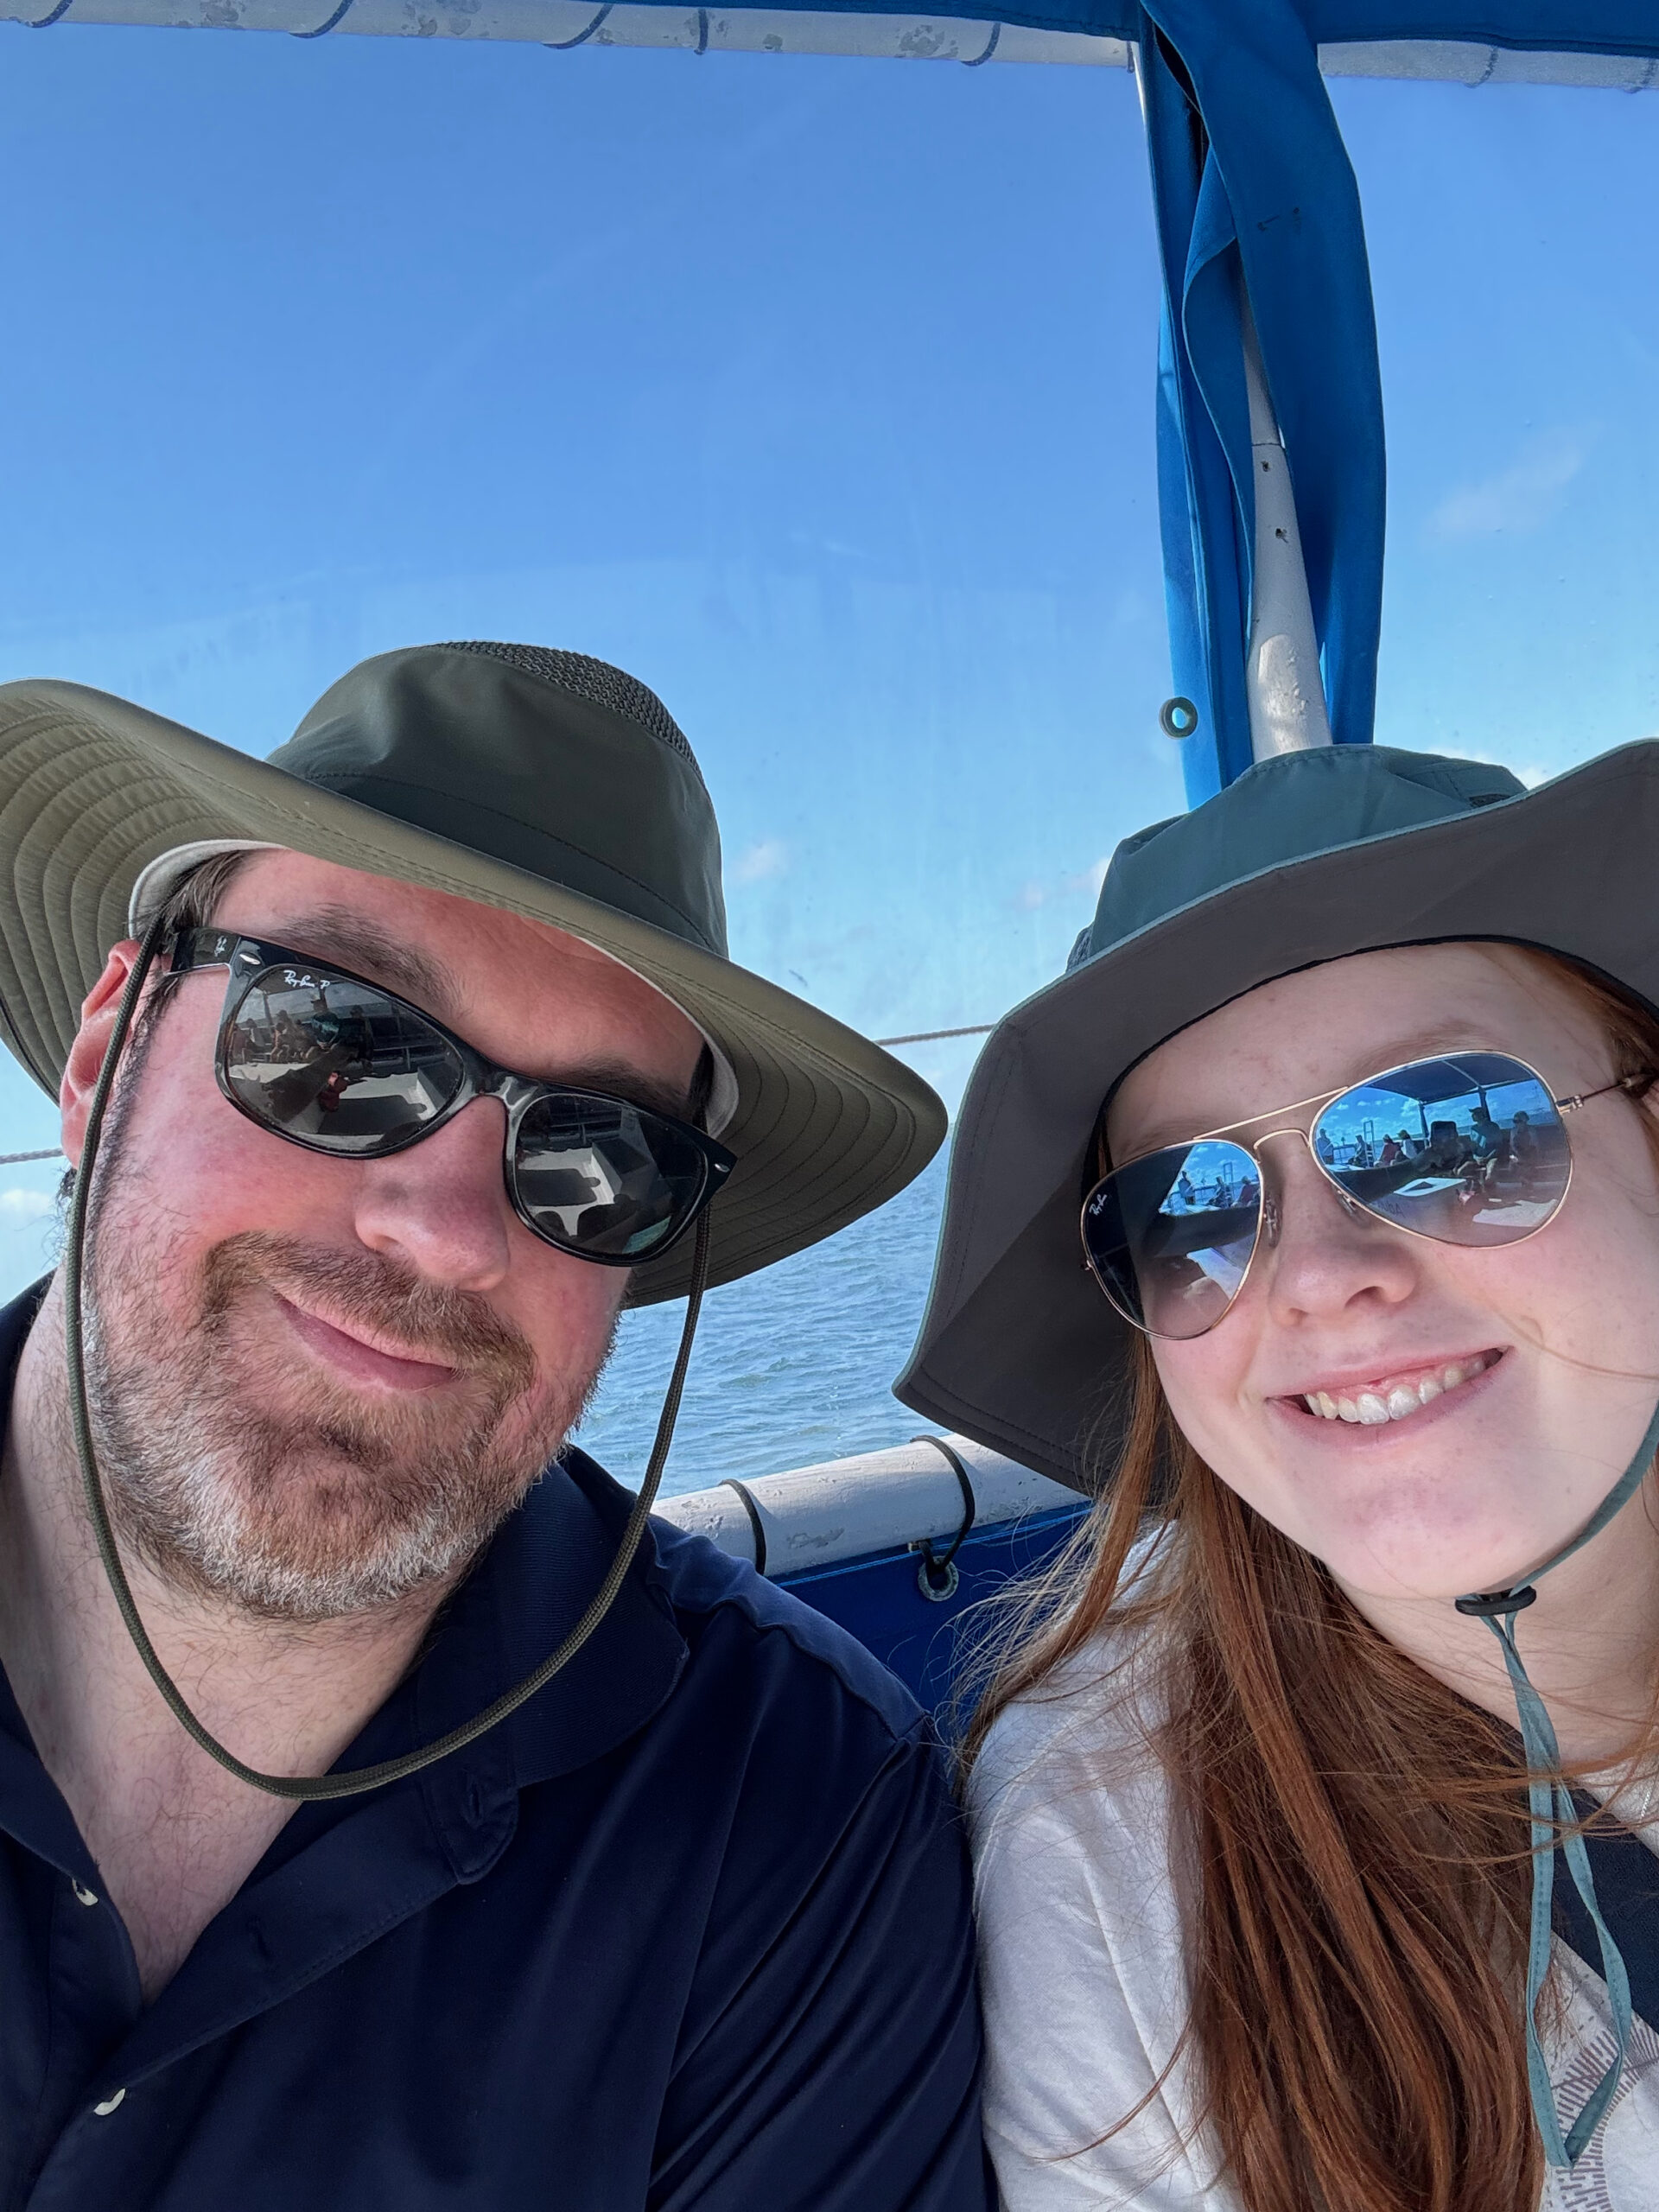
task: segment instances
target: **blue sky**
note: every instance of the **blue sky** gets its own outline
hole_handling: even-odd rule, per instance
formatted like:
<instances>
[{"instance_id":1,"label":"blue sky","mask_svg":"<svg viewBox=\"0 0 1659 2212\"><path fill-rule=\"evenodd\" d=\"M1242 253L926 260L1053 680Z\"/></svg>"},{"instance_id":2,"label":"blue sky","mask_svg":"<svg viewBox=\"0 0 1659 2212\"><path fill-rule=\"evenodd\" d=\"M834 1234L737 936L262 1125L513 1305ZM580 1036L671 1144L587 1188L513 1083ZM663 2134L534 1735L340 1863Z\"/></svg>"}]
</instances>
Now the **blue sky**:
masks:
<instances>
[{"instance_id":1,"label":"blue sky","mask_svg":"<svg viewBox=\"0 0 1659 2212\"><path fill-rule=\"evenodd\" d=\"M1135 91L1122 73L376 41L64 28L40 35L1 26L0 128L11 216L0 243L10 341L0 359L0 677L52 673L113 689L253 752L269 751L346 664L391 645L455 635L534 639L614 658L657 687L697 747L723 822L734 952L876 1034L989 1020L1058 969L1117 837L1182 804L1176 759L1154 720L1168 684L1150 446L1157 287ZM1659 728L1659 95L1338 83L1333 93L1360 178L1377 293L1390 447L1389 550L1378 736L1504 759L1535 777ZM0 1290L35 1258L45 1175L0 1171ZM4 1149L54 1141L52 1112L10 1068L0 1076ZM954 1098L973 1048L920 1051L916 1064Z\"/></svg>"}]
</instances>

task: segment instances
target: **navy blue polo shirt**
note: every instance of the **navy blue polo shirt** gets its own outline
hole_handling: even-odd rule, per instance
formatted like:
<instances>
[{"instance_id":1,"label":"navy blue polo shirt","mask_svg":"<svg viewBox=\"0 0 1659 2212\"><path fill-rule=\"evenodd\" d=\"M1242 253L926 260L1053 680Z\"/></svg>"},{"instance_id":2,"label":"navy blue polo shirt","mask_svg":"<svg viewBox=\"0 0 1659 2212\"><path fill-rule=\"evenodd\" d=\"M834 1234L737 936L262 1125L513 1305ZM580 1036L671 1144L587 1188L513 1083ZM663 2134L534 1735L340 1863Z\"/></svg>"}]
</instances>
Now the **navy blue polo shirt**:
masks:
<instances>
[{"instance_id":1,"label":"navy blue polo shirt","mask_svg":"<svg viewBox=\"0 0 1659 2212\"><path fill-rule=\"evenodd\" d=\"M152 2005L143 2004L130 1942L76 1827L0 1680L0 2205L5 2212L977 2212L990 2202L977 2126L978 2034L963 1840L926 1722L900 1686L841 1630L702 1541L656 1523L609 1617L568 1671L480 1742L401 1783L330 1806L303 1805ZM512 1517L440 1618L421 1660L340 1762L353 1766L409 1750L474 1713L554 1647L597 1586L627 1514L628 1493L572 1451ZM34 1300L0 1312L0 1376L13 1371Z\"/></svg>"}]
</instances>

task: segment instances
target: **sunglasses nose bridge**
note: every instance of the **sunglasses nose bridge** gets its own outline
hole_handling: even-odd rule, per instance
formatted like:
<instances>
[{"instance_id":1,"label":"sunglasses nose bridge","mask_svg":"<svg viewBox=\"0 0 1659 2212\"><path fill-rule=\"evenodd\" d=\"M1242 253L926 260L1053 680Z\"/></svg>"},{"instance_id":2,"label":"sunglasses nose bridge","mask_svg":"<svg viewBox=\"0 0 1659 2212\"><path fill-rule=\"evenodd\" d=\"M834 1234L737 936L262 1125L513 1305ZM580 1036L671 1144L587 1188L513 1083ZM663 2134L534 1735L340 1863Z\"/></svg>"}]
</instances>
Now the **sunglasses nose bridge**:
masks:
<instances>
[{"instance_id":1,"label":"sunglasses nose bridge","mask_svg":"<svg viewBox=\"0 0 1659 2212\"><path fill-rule=\"evenodd\" d=\"M1288 1136L1299 1139L1312 1156L1313 1147L1309 1132L1294 1124L1264 1130L1248 1147L1262 1174L1261 1239L1271 1249L1277 1247L1283 1229L1283 1172L1275 1160L1269 1180L1269 1162L1262 1157L1260 1148L1273 1139Z\"/></svg>"},{"instance_id":2,"label":"sunglasses nose bridge","mask_svg":"<svg viewBox=\"0 0 1659 2212\"><path fill-rule=\"evenodd\" d=\"M1334 1195L1349 1218L1365 1218L1368 1211L1337 1179L1325 1161L1321 1160L1314 1137L1319 1118L1317 1114L1308 1126L1287 1125L1264 1132L1249 1148L1254 1153L1271 1138L1290 1136L1300 1141L1320 1185ZM1262 1239L1271 1249L1278 1245L1284 1228L1283 1170L1275 1165L1274 1179L1279 1188L1270 1186L1265 1165L1256 1155L1263 1171Z\"/></svg>"},{"instance_id":3,"label":"sunglasses nose bridge","mask_svg":"<svg viewBox=\"0 0 1659 2212\"><path fill-rule=\"evenodd\" d=\"M543 1095L543 1085L529 1079L497 1069L475 1086L475 1095L496 1099L504 1109L509 1147L516 1138L518 1128L531 1105Z\"/></svg>"}]
</instances>

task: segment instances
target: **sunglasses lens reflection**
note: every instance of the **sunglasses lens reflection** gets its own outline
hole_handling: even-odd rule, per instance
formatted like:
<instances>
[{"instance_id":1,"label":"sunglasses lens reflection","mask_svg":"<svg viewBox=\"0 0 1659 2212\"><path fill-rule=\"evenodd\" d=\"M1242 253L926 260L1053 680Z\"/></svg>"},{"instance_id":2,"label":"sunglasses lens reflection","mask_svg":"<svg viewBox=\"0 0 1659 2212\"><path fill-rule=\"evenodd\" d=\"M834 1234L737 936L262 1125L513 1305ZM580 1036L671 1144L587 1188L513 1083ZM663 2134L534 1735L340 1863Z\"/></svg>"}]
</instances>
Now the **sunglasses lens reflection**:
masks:
<instances>
[{"instance_id":1,"label":"sunglasses lens reflection","mask_svg":"<svg viewBox=\"0 0 1659 2212\"><path fill-rule=\"evenodd\" d=\"M462 1091L467 1070L447 1037L415 1008L378 989L322 968L272 967L257 976L238 1003L223 1038L223 1066L232 1094L251 1118L315 1151L370 1159L417 1141ZM703 1152L677 1124L618 1100L554 1090L533 1099L518 1122L508 1177L520 1216L543 1241L580 1256L625 1265L651 1256L683 1229L703 1198L710 1171Z\"/></svg>"},{"instance_id":2,"label":"sunglasses lens reflection","mask_svg":"<svg viewBox=\"0 0 1659 2212\"><path fill-rule=\"evenodd\" d=\"M580 1255L626 1262L645 1258L680 1230L702 1196L709 1169L702 1153L674 1124L620 1103L566 1092L537 1101L519 1125L512 1168L516 1197L529 1223L548 1241Z\"/></svg>"},{"instance_id":3,"label":"sunglasses lens reflection","mask_svg":"<svg viewBox=\"0 0 1659 2212\"><path fill-rule=\"evenodd\" d=\"M1567 1136L1548 1087L1529 1066L1506 1055L1471 1052L1408 1063L1343 1093L1317 1115L1309 1135L1317 1160L1341 1190L1380 1221L1453 1246L1489 1247L1515 1243L1543 1227L1562 1204L1572 1169ZM1262 1211L1260 1174L1251 1154L1225 1139L1205 1139L1160 1150L1109 1174L1084 1202L1084 1239L1089 1262L1118 1310L1154 1334L1182 1339L1198 1336L1221 1319L1237 1294L1255 1245Z\"/></svg>"},{"instance_id":4,"label":"sunglasses lens reflection","mask_svg":"<svg viewBox=\"0 0 1659 2212\"><path fill-rule=\"evenodd\" d=\"M1446 1243L1475 1247L1503 1245L1529 1236L1551 1218L1565 1195L1571 1167L1567 1134L1548 1091L1531 1069L1505 1055L1471 1052L1408 1064L1343 1094L1319 1115L1312 1133L1316 1156L1338 1185L1379 1219Z\"/></svg>"},{"instance_id":5,"label":"sunglasses lens reflection","mask_svg":"<svg viewBox=\"0 0 1659 2212\"><path fill-rule=\"evenodd\" d=\"M397 1148L439 1115L461 1087L464 1071L445 1038L411 1009L373 988L323 969L270 969L257 977L238 1004L223 1041L225 1073L234 1096L253 1118L317 1148L360 1157Z\"/></svg>"},{"instance_id":6,"label":"sunglasses lens reflection","mask_svg":"<svg viewBox=\"0 0 1659 2212\"><path fill-rule=\"evenodd\" d=\"M1084 1234L1086 1255L1107 1293L1125 1314L1155 1334L1184 1339L1202 1334L1221 1319L1236 1294L1255 1248L1261 1217L1261 1180L1255 1160L1244 1148L1224 1140L1209 1139L1160 1150L1112 1173L1094 1190L1084 1205Z\"/></svg>"}]
</instances>

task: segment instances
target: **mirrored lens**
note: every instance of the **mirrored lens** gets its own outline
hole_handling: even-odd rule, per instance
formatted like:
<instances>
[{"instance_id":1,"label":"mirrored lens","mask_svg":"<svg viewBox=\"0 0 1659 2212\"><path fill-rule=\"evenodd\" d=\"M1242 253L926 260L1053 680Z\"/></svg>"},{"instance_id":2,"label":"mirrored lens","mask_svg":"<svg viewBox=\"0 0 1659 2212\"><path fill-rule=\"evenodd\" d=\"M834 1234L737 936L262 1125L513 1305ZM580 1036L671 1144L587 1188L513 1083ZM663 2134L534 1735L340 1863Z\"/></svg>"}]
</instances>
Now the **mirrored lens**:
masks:
<instances>
[{"instance_id":1,"label":"mirrored lens","mask_svg":"<svg viewBox=\"0 0 1659 2212\"><path fill-rule=\"evenodd\" d=\"M1508 1056L1471 1052L1410 1063L1344 1093L1318 1116L1311 1133L1316 1156L1335 1182L1380 1219L1444 1243L1470 1246L1502 1245L1531 1234L1551 1218L1565 1195L1571 1167L1567 1135L1547 1087L1530 1068Z\"/></svg>"},{"instance_id":2,"label":"mirrored lens","mask_svg":"<svg viewBox=\"0 0 1659 2212\"><path fill-rule=\"evenodd\" d=\"M677 1125L617 1101L572 1092L556 1094L532 1103L519 1123L512 1163L515 1199L527 1224L551 1242L581 1256L631 1262L656 1251L684 1224L702 1196L709 1171L703 1154Z\"/></svg>"},{"instance_id":3,"label":"mirrored lens","mask_svg":"<svg viewBox=\"0 0 1659 2212\"><path fill-rule=\"evenodd\" d=\"M415 1011L373 988L321 969L281 966L260 973L241 999L224 1038L222 1061L226 1079L237 1100L257 1119L317 1149L367 1156L409 1141L454 1098L464 1078L462 1065L445 1039Z\"/></svg>"},{"instance_id":4,"label":"mirrored lens","mask_svg":"<svg viewBox=\"0 0 1659 2212\"><path fill-rule=\"evenodd\" d=\"M1261 1216L1261 1181L1255 1162L1244 1148L1225 1141L1211 1139L1160 1150L1114 1172L1089 1196L1084 1213L1084 1250L1119 1310L1155 1334L1182 1338L1200 1335L1222 1318L1240 1287L1255 1247Z\"/></svg>"}]
</instances>

